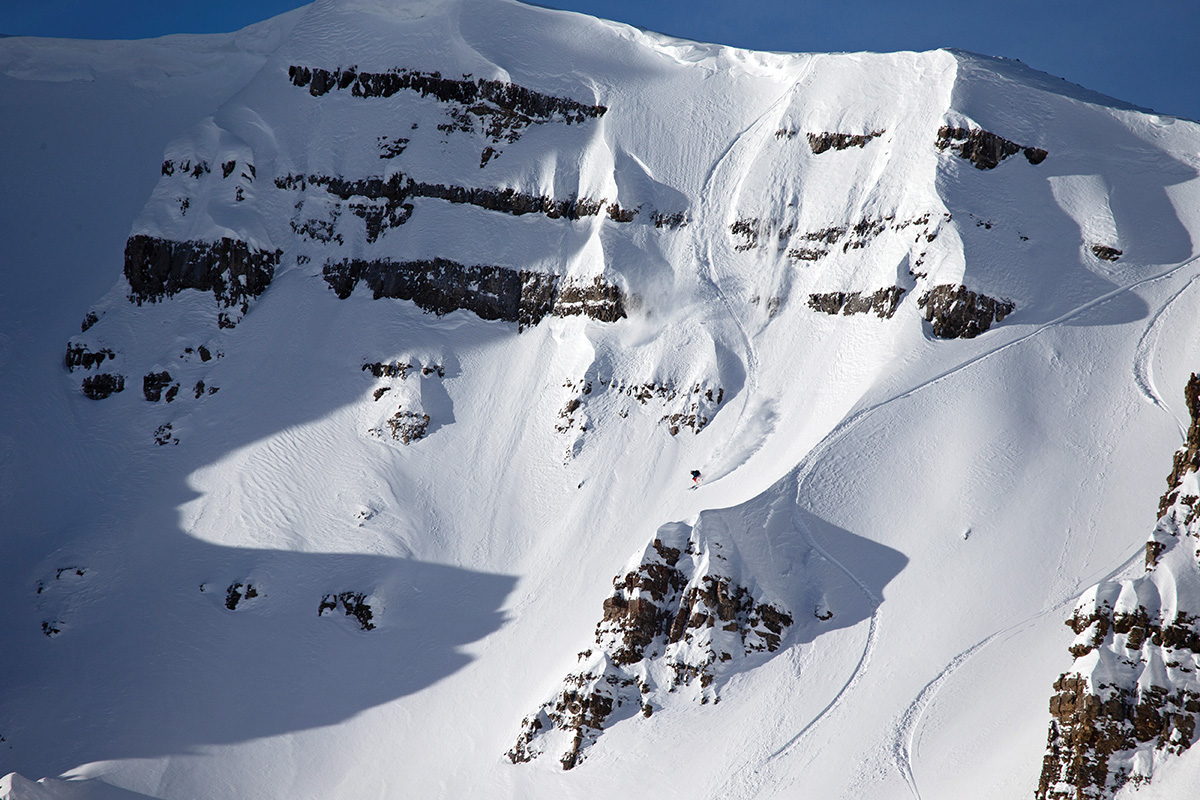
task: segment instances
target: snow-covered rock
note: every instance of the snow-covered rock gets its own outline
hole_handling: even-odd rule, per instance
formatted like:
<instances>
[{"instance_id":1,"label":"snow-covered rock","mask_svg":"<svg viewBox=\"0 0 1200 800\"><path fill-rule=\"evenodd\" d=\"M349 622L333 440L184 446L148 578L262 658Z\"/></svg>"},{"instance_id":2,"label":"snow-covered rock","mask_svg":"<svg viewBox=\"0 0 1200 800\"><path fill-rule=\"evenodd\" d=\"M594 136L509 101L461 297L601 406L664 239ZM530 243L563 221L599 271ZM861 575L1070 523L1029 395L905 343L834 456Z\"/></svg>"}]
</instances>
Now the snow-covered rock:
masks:
<instances>
[{"instance_id":1,"label":"snow-covered rock","mask_svg":"<svg viewBox=\"0 0 1200 800\"><path fill-rule=\"evenodd\" d=\"M1102 583L1084 593L1067 623L1077 637L1070 649L1076 664L1055 682L1049 709L1053 717L1038 792L1038 798L1110 797L1127 784L1136 787L1150 782L1164 758L1184 753L1194 742L1200 710L1200 567L1200 525L1197 521L1200 492L1196 469L1200 467L1200 375L1192 374L1184 395L1191 420L1185 445L1178 450L1159 509L1161 517L1145 547L1145 573L1140 576Z\"/></svg>"}]
</instances>

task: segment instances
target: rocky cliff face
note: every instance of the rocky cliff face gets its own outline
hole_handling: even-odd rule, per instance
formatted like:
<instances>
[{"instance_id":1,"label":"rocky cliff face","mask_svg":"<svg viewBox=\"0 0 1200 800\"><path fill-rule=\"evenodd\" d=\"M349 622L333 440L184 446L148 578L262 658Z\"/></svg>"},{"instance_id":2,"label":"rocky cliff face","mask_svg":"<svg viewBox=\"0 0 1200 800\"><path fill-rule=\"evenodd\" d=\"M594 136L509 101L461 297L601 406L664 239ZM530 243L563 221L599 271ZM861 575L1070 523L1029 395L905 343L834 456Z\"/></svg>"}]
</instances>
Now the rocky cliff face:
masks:
<instances>
[{"instance_id":1,"label":"rocky cliff face","mask_svg":"<svg viewBox=\"0 0 1200 800\"><path fill-rule=\"evenodd\" d=\"M288 174L275 179L276 188L305 194L311 187L323 189L334 199L344 202L351 213L364 220L367 243L375 243L382 234L407 222L415 211L412 198L432 198L460 205L469 205L513 215L539 214L551 219L577 220L604 214L614 222L632 222L639 210L622 208L618 203L603 198L571 197L555 199L548 196L521 192L511 188L486 188L419 182L398 171L386 177L370 177L352 180L341 176ZM305 195L295 206L297 213L291 221L292 232L315 241L344 243L344 236L337 228L342 209L340 204L325 218L310 218L304 211Z\"/></svg>"},{"instance_id":2,"label":"rocky cliff face","mask_svg":"<svg viewBox=\"0 0 1200 800\"><path fill-rule=\"evenodd\" d=\"M1188 750L1194 741L1200 712L1200 539L1197 506L1200 501L1200 376L1192 375L1185 394L1192 420L1185 445L1176 453L1166 492L1160 502L1160 518L1146 546L1145 573L1139 577L1101 583L1084 593L1067 624L1077 636L1070 649L1076 664L1056 681L1050 703L1051 723L1037 795L1040 800L1107 798L1124 785L1149 782L1162 758Z\"/></svg>"},{"instance_id":3,"label":"rocky cliff face","mask_svg":"<svg viewBox=\"0 0 1200 800\"><path fill-rule=\"evenodd\" d=\"M812 293L809 297L808 304L810 308L831 315L843 314L847 316L863 313L874 313L881 319L891 318L895 313L906 290L900 286L884 287L870 294L859 291L849 292Z\"/></svg>"},{"instance_id":4,"label":"rocky cliff face","mask_svg":"<svg viewBox=\"0 0 1200 800\"><path fill-rule=\"evenodd\" d=\"M378 298L404 299L440 316L462 308L486 319L517 323L521 330L549 316L583 316L610 323L627 317L629 298L620 286L598 275L575 277L488 265L468 266L442 257L396 262L370 248L371 258L362 258L363 245L387 245L388 234L411 220L418 198L517 217L533 215L566 223L597 217L618 225L639 221L669 233L686 224L686 214L677 210L641 212L602 197L524 191L511 186L475 186L417 180L402 171L390 170L385 174L281 171L260 184L251 147L207 119L186 142L170 147L160 167L160 182L137 232L128 238L124 254L125 298L132 304L163 303L190 289L211 294L217 302L217 329L232 329L277 276L285 251L298 267L322 258L324 281L343 299L364 281ZM302 104L341 90L370 104L382 101L413 110L397 101L406 96L434 101L445 121L427 132L414 121L407 137L383 128L361 146L386 161L403 156L411 143L462 135L487 140L482 165L501 155L498 144L514 145L531 125L553 124L577 127L604 116L607 107L549 95L507 81L443 77L437 73L398 68L382 72L292 66L287 81L309 91ZM102 323L96 331L68 342L65 364L68 371L110 369L110 373L86 375L79 384L85 396L100 400L123 391L126 376L111 369L129 360L126 343L111 336L112 325ZM146 400L172 402L185 389L197 398L216 390L206 381L179 383L158 359L130 365L142 379ZM418 408L403 408L375 427L406 443L423 437L431 419ZM90 311L81 328L88 334L103 316ZM169 423L154 436L161 444ZM279 248L250 242L279 242Z\"/></svg>"},{"instance_id":5,"label":"rocky cliff face","mask_svg":"<svg viewBox=\"0 0 1200 800\"><path fill-rule=\"evenodd\" d=\"M984 170L996 168L1004 159L1019 152L1023 152L1028 161L1035 165L1044 161L1048 154L1046 150L1034 147L1025 147L998 135L978 128L955 127L946 125L939 129L936 143L938 148L942 150L949 149L961 158L970 162L978 169Z\"/></svg>"},{"instance_id":6,"label":"rocky cliff face","mask_svg":"<svg viewBox=\"0 0 1200 800\"><path fill-rule=\"evenodd\" d=\"M962 285L942 284L932 288L919 298L918 306L923 309L926 321L930 322L933 335L939 338L973 338L987 331L993 323L1001 321L1015 310L1015 304L1007 300L994 298L971 290Z\"/></svg>"},{"instance_id":7,"label":"rocky cliff face","mask_svg":"<svg viewBox=\"0 0 1200 800\"><path fill-rule=\"evenodd\" d=\"M555 751L564 770L575 767L607 726L636 715L651 716L660 695L691 685L700 703L719 702L718 678L739 667L750 654L776 651L794 618L787 611L766 601L725 573L734 551L724 542L699 538L688 524L663 525L634 568L615 578L613 594L603 602L603 616L597 625L593 647L578 654L582 667L564 679L563 688L534 714L524 720L518 740L506 756L515 763L529 761L548 751Z\"/></svg>"},{"instance_id":8,"label":"rocky cliff face","mask_svg":"<svg viewBox=\"0 0 1200 800\"><path fill-rule=\"evenodd\" d=\"M520 328L535 325L545 317L582 315L609 322L624 318L626 299L620 288L597 277L588 282L524 270L520 271L485 265L466 266L446 259L437 259L405 262L350 260L326 263L323 273L326 281L339 298L347 299L361 280L371 289L375 299L390 298L409 300L424 310L441 315L460 309L469 310L484 319L517 322Z\"/></svg>"},{"instance_id":9,"label":"rocky cliff face","mask_svg":"<svg viewBox=\"0 0 1200 800\"><path fill-rule=\"evenodd\" d=\"M224 237L216 242L174 241L146 235L134 235L128 239L125 251L124 273L130 287L129 300L139 305L143 302L156 302L187 289L211 291L218 302L226 308L240 307L244 313L249 300L260 295L272 280L282 252L252 248L245 242Z\"/></svg>"},{"instance_id":10,"label":"rocky cliff face","mask_svg":"<svg viewBox=\"0 0 1200 800\"><path fill-rule=\"evenodd\" d=\"M853 134L825 132L821 133L807 133L807 139L814 156L832 150L843 150L853 147L863 148L873 139L882 135L885 130L875 130L865 134ZM782 134L790 133L790 131L781 131L776 133L777 139Z\"/></svg>"},{"instance_id":11,"label":"rocky cliff face","mask_svg":"<svg viewBox=\"0 0 1200 800\"><path fill-rule=\"evenodd\" d=\"M549 95L506 81L469 78L466 74L460 79L446 78L439 73L397 68L383 72L360 71L355 66L332 69L292 65L289 69L289 77L294 86L307 88L312 97L319 97L333 91L348 90L352 96L363 98L388 98L400 92L412 92L424 97L434 97L447 106L447 121L438 125L438 130L448 134L455 132L482 134L494 145L502 142L515 143L529 125L557 122L576 124L603 116L608 108ZM480 169L500 153L493 145L483 150Z\"/></svg>"},{"instance_id":12,"label":"rocky cliff face","mask_svg":"<svg viewBox=\"0 0 1200 800\"><path fill-rule=\"evenodd\" d=\"M1188 474L1200 471L1200 376L1193 374L1185 389L1185 400L1192 422L1189 428L1184 446L1179 449L1174 456L1172 470L1167 479L1167 490L1160 499L1159 512L1160 516L1165 515L1176 503L1184 503L1189 509L1196 505L1196 498L1189 495L1180 496L1183 489L1183 483ZM1188 524L1196 514L1189 512Z\"/></svg>"}]
</instances>

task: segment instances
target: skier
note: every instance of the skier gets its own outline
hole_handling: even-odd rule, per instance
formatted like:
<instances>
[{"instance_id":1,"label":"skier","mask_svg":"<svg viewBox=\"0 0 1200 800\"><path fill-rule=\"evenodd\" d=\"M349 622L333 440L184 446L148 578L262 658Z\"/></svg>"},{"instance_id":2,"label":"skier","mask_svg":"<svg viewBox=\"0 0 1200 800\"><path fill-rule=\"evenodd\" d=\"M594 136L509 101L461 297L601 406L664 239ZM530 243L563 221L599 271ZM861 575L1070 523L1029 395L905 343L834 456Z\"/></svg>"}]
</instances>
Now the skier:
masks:
<instances>
[{"instance_id":1,"label":"skier","mask_svg":"<svg viewBox=\"0 0 1200 800\"><path fill-rule=\"evenodd\" d=\"M692 470L691 475L693 483L693 486L698 486L701 478L701 472L698 470Z\"/></svg>"}]
</instances>

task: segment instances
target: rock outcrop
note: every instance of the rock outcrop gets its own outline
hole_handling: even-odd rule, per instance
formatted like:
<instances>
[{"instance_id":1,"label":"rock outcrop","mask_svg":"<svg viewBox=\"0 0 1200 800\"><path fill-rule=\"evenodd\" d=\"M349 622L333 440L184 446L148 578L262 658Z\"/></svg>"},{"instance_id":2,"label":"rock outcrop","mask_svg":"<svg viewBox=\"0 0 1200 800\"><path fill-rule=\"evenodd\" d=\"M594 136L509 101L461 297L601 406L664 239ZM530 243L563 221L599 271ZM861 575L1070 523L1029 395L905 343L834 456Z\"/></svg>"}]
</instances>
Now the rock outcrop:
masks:
<instances>
[{"instance_id":1,"label":"rock outcrop","mask_svg":"<svg viewBox=\"0 0 1200 800\"><path fill-rule=\"evenodd\" d=\"M839 243L842 254L866 247L883 233L900 234L916 227L914 243L934 241L939 236L941 220L933 221L932 213L925 213L918 216L897 220L895 216L865 217L847 225L833 226L798 233L796 224L758 218L741 218L730 224L730 232L735 240L734 249L743 252L759 248L769 248L772 243L777 250L786 250L788 258L801 262L815 262L829 255ZM949 222L950 214L944 213L942 219Z\"/></svg>"},{"instance_id":2,"label":"rock outcrop","mask_svg":"<svg viewBox=\"0 0 1200 800\"><path fill-rule=\"evenodd\" d=\"M427 433L431 418L428 414L401 407L390 417L386 419L382 427L372 432L379 436L383 436L385 432L393 439L404 444L410 444L423 438Z\"/></svg>"},{"instance_id":3,"label":"rock outcrop","mask_svg":"<svg viewBox=\"0 0 1200 800\"><path fill-rule=\"evenodd\" d=\"M446 106L447 120L436 126L444 134L461 133L480 135L492 143L481 152L480 169L502 152L493 145L517 142L529 126L556 122L573 125L603 116L607 110L606 106L585 104L571 99L549 95L506 81L473 78L466 74L459 79L443 77L439 72L426 72L397 68L382 72L359 71L356 66L331 70L315 67L292 65L289 69L289 79L294 86L307 88L310 95L319 97L330 92L349 90L351 96L363 98L387 98L402 92L411 92L436 99ZM385 145L380 137L381 158L393 158L403 152L407 139L399 139Z\"/></svg>"},{"instance_id":4,"label":"rock outcrop","mask_svg":"<svg viewBox=\"0 0 1200 800\"><path fill-rule=\"evenodd\" d=\"M145 399L150 402L157 402L161 400L164 389L166 389L172 384L173 379L169 372L164 370L160 372L146 374L143 378L143 391Z\"/></svg>"},{"instance_id":5,"label":"rock outcrop","mask_svg":"<svg viewBox=\"0 0 1200 800\"><path fill-rule=\"evenodd\" d=\"M497 143L502 139L512 142L519 138L521 130L529 125L557 121L570 125L602 116L607 110L606 106L584 104L571 99L552 96L515 84L497 80L473 79L466 75L462 79L445 78L438 72L423 72L398 68L383 72L368 72L352 67L331 70L294 65L289 68L289 77L293 85L306 88L316 98L329 92L349 89L351 96L365 98L386 98L403 91L411 91L457 107L460 114L477 118L484 134Z\"/></svg>"},{"instance_id":6,"label":"rock outcrop","mask_svg":"<svg viewBox=\"0 0 1200 800\"><path fill-rule=\"evenodd\" d=\"M1200 376L1192 375L1185 394L1192 420L1185 445L1176 453L1167 492L1160 501L1160 518L1146 546L1145 572L1141 576L1098 584L1083 594L1067 624L1077 636L1069 650L1076 663L1057 679L1051 699L1048 742L1036 795L1039 800L1078 800L1082 798L1109 798L1124 785L1147 783L1162 759L1184 751L1194 743L1200 709L1200 557L1197 506L1200 502Z\"/></svg>"},{"instance_id":7,"label":"rock outcrop","mask_svg":"<svg viewBox=\"0 0 1200 800\"><path fill-rule=\"evenodd\" d=\"M128 238L125 250L124 274L130 286L129 300L140 305L144 302L157 302L188 289L212 292L218 303L227 308L240 307L244 313L249 300L260 295L270 284L283 252L253 249L245 241L223 238L215 242L175 241L140 234Z\"/></svg>"},{"instance_id":8,"label":"rock outcrop","mask_svg":"<svg viewBox=\"0 0 1200 800\"><path fill-rule=\"evenodd\" d=\"M109 373L102 373L85 378L82 382L81 389L84 395L94 400L104 399L114 394L124 391L124 375Z\"/></svg>"},{"instance_id":9,"label":"rock outcrop","mask_svg":"<svg viewBox=\"0 0 1200 800\"><path fill-rule=\"evenodd\" d=\"M971 162L979 170L994 169L1001 161L1019 152L1023 152L1028 161L1035 165L1044 161L1048 154L1046 150L1034 147L1025 147L991 132L976 128L957 127L946 125L939 129L935 145L941 150L949 149L960 157Z\"/></svg>"},{"instance_id":10,"label":"rock outcrop","mask_svg":"<svg viewBox=\"0 0 1200 800\"><path fill-rule=\"evenodd\" d=\"M371 374L377 378L398 378L405 380L410 370L418 371L423 375L430 375L435 374L440 378L445 377L445 367L441 364L432 363L421 366L406 362L370 362L362 365L362 370Z\"/></svg>"},{"instance_id":11,"label":"rock outcrop","mask_svg":"<svg viewBox=\"0 0 1200 800\"><path fill-rule=\"evenodd\" d=\"M515 763L529 761L553 749L565 771L577 765L607 726L640 713L647 718L653 713L655 696L690 686L701 703L719 702L719 679L753 653L777 651L793 618L788 612L764 600L722 570L732 554L721 541L700 539L687 524L671 524L661 527L635 567L614 579L613 594L603 602L603 615L596 629L594 647L578 654L583 666L564 680L563 687L534 714L524 720L518 740L506 756Z\"/></svg>"},{"instance_id":12,"label":"rock outcrop","mask_svg":"<svg viewBox=\"0 0 1200 800\"><path fill-rule=\"evenodd\" d=\"M361 370L370 374L383 385L377 385L372 392L373 401L377 402L386 397L396 405L389 406L395 410L388 416L386 411L382 417L376 411L368 412L372 418L368 424L367 433L373 437L409 445L428 436L433 419L424 409L425 379L443 379L447 373L442 363L428 362L423 365L403 361L377 362L362 363ZM414 380L409 382L410 372Z\"/></svg>"},{"instance_id":13,"label":"rock outcrop","mask_svg":"<svg viewBox=\"0 0 1200 800\"><path fill-rule=\"evenodd\" d=\"M289 174L274 179L276 187L284 190L305 192L311 187L319 187L348 206L350 212L364 220L368 242L375 242L383 233L408 221L415 209L412 198L433 198L456 204L464 204L513 215L540 214L552 219L576 220L604 214L615 222L632 222L639 210L622 208L616 201L573 196L560 199L520 192L512 188L484 188L419 182L397 171L387 177L369 177L351 180L342 176ZM328 219L292 219L293 232L323 242L342 241L335 227L341 210L335 208Z\"/></svg>"},{"instance_id":14,"label":"rock outcrop","mask_svg":"<svg viewBox=\"0 0 1200 800\"><path fill-rule=\"evenodd\" d=\"M846 316L863 313L874 313L881 319L891 318L895 313L902 297L906 290L898 285L880 289L868 295L859 291L851 292L810 293L808 304L813 310L832 315L842 314Z\"/></svg>"},{"instance_id":15,"label":"rock outcrop","mask_svg":"<svg viewBox=\"0 0 1200 800\"><path fill-rule=\"evenodd\" d=\"M469 310L484 319L518 323L519 330L539 323L546 315L561 316L584 315L600 321L612 322L626 317L626 298L620 288L598 276L589 281L542 273L483 265L468 266L437 257L432 260L397 262L387 260L369 261L356 259L325 263L323 275L330 288L342 299L348 298L361 280L373 291L375 299L386 298L409 300L424 310L440 315L461 309Z\"/></svg>"},{"instance_id":16,"label":"rock outcrop","mask_svg":"<svg viewBox=\"0 0 1200 800\"><path fill-rule=\"evenodd\" d=\"M1167 479L1167 489L1160 499L1158 511L1160 518L1178 503L1182 503L1190 509L1198 504L1196 498L1189 495L1180 496L1183 489L1184 478L1190 473L1200 472L1200 376L1193 374L1185 388L1185 402L1192 421L1184 445L1174 454L1172 470ZM1193 521L1194 513L1190 512L1184 523L1189 524Z\"/></svg>"},{"instance_id":17,"label":"rock outcrop","mask_svg":"<svg viewBox=\"0 0 1200 800\"><path fill-rule=\"evenodd\" d=\"M328 593L323 596L318 608L318 616L324 616L333 612L341 607L346 615L356 620L361 630L366 631L375 629L374 612L368 601L368 594L361 592L346 591L339 593Z\"/></svg>"},{"instance_id":18,"label":"rock outcrop","mask_svg":"<svg viewBox=\"0 0 1200 800\"><path fill-rule=\"evenodd\" d=\"M162 446L169 444L178 445L179 441L178 437L173 433L173 424L168 422L157 427L153 435L155 445Z\"/></svg>"},{"instance_id":19,"label":"rock outcrop","mask_svg":"<svg viewBox=\"0 0 1200 800\"><path fill-rule=\"evenodd\" d=\"M1091 244L1090 249L1094 256L1102 260L1113 262L1117 261L1123 254L1123 251L1113 247L1099 244Z\"/></svg>"},{"instance_id":20,"label":"rock outcrop","mask_svg":"<svg viewBox=\"0 0 1200 800\"><path fill-rule=\"evenodd\" d=\"M260 594L258 588L247 582L235 582L227 588L226 592L225 607L229 610L236 610L242 601L257 598Z\"/></svg>"},{"instance_id":21,"label":"rock outcrop","mask_svg":"<svg viewBox=\"0 0 1200 800\"><path fill-rule=\"evenodd\" d=\"M881 129L872 131L866 134L853 134L825 132L821 133L807 133L807 138L813 154L821 154L831 149L842 150L852 147L864 148L871 140L882 135L885 131Z\"/></svg>"},{"instance_id":22,"label":"rock outcrop","mask_svg":"<svg viewBox=\"0 0 1200 800\"><path fill-rule=\"evenodd\" d=\"M89 370L102 364L107 359L115 359L115 354L111 349L105 348L93 352L86 344L68 343L64 363L68 371L72 372L77 368Z\"/></svg>"},{"instance_id":23,"label":"rock outcrop","mask_svg":"<svg viewBox=\"0 0 1200 800\"><path fill-rule=\"evenodd\" d=\"M918 306L924 310L926 321L931 322L933 335L939 338L973 338L987 331L993 323L1001 321L1015 310L1015 304L1008 300L994 298L973 291L962 285L940 284L924 293L918 300Z\"/></svg>"},{"instance_id":24,"label":"rock outcrop","mask_svg":"<svg viewBox=\"0 0 1200 800\"><path fill-rule=\"evenodd\" d=\"M696 383L680 387L670 381L649 381L638 383L602 376L591 379L568 380L562 385L574 393L559 413L555 429L560 433L568 433L577 428L581 434L587 430L587 407L590 402L601 397L623 396L644 406L655 400L665 412L658 422L666 427L673 437L688 429L697 434L706 427L719 410L725 396L724 387ZM629 414L629 406L620 407L617 413L623 417Z\"/></svg>"}]
</instances>

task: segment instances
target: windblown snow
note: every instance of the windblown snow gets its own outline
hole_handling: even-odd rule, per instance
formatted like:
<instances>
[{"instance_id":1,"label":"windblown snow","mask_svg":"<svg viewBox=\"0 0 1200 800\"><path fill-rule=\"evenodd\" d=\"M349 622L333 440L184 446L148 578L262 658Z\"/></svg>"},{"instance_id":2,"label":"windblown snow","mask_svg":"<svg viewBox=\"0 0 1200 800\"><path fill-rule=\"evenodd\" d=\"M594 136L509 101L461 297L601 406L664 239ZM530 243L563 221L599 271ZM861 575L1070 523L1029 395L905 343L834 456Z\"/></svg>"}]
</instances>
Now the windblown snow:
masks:
<instances>
[{"instance_id":1,"label":"windblown snow","mask_svg":"<svg viewBox=\"0 0 1200 800\"><path fill-rule=\"evenodd\" d=\"M956 798L1167 796L1193 777L1200 577L1194 551L1195 447L1171 460L1196 418L1189 376L1200 369L1200 125L1134 108L1009 61L955 51L844 55L761 53L691 42L510 0L324 0L234 34L91 43L15 38L0 40L3 287L0 291L0 546L0 797L13 798L691 797ZM1115 713L1098 767L1093 710Z\"/></svg>"}]
</instances>

